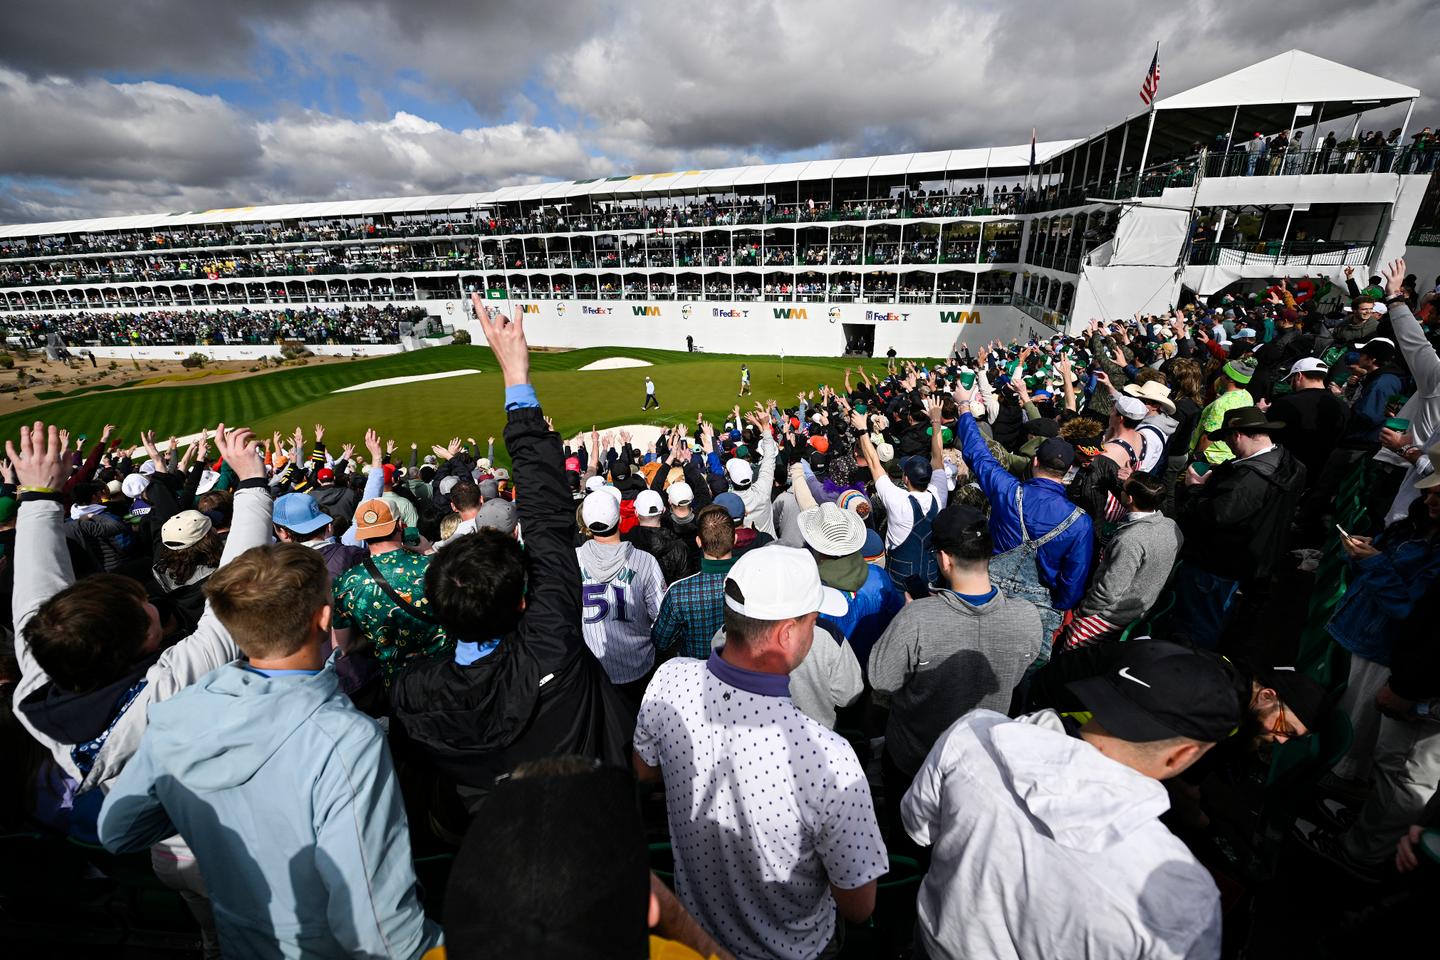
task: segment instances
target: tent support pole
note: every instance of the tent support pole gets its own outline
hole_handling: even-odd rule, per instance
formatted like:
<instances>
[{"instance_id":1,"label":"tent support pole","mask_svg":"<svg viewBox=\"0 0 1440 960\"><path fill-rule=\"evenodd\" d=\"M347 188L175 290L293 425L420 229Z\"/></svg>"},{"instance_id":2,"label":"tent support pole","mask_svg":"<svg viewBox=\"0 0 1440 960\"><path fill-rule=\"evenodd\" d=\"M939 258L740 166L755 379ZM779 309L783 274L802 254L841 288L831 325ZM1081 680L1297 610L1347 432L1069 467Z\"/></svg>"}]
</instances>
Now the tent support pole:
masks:
<instances>
[{"instance_id":1,"label":"tent support pole","mask_svg":"<svg viewBox=\"0 0 1440 960\"><path fill-rule=\"evenodd\" d=\"M1123 130L1122 139L1117 166L1116 181L1114 194L1118 197L1119 187L1123 173L1123 165L1126 151L1128 144L1129 122L1127 121Z\"/></svg>"},{"instance_id":2,"label":"tent support pole","mask_svg":"<svg viewBox=\"0 0 1440 960\"><path fill-rule=\"evenodd\" d=\"M1144 175L1145 167L1153 133L1155 118L1157 112L1152 105L1149 117L1146 136L1137 173L1135 194L1138 195L1140 182Z\"/></svg>"}]
</instances>

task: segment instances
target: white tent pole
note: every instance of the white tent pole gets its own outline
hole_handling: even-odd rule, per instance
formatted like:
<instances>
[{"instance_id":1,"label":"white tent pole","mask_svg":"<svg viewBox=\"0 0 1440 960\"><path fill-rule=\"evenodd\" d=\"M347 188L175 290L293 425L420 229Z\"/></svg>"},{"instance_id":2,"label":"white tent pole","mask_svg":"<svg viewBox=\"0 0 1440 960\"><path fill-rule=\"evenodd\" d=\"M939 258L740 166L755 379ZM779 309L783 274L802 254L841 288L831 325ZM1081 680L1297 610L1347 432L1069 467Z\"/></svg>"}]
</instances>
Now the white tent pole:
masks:
<instances>
[{"instance_id":1,"label":"white tent pole","mask_svg":"<svg viewBox=\"0 0 1440 960\"><path fill-rule=\"evenodd\" d=\"M1226 155L1234 148L1234 135L1238 120L1238 115L1239 105L1237 104L1232 115L1232 122L1230 127L1226 145Z\"/></svg>"},{"instance_id":2,"label":"white tent pole","mask_svg":"<svg viewBox=\"0 0 1440 960\"><path fill-rule=\"evenodd\" d=\"M1413 98L1409 103L1405 118L1400 129L1400 133L1396 145L1396 150L1397 154L1404 149L1404 142L1405 136L1408 131L1408 125L1412 117L1415 100Z\"/></svg>"},{"instance_id":3,"label":"white tent pole","mask_svg":"<svg viewBox=\"0 0 1440 960\"><path fill-rule=\"evenodd\" d=\"M1129 121L1127 120L1125 124L1122 136L1122 142L1117 163L1116 186L1117 191L1123 172L1123 164L1128 143Z\"/></svg>"},{"instance_id":4,"label":"white tent pole","mask_svg":"<svg viewBox=\"0 0 1440 960\"><path fill-rule=\"evenodd\" d=\"M1148 158L1148 151L1150 147L1154 124L1157 111L1153 106L1150 113L1146 136L1137 172L1136 189L1137 195L1140 181L1144 174L1146 162Z\"/></svg>"}]
</instances>

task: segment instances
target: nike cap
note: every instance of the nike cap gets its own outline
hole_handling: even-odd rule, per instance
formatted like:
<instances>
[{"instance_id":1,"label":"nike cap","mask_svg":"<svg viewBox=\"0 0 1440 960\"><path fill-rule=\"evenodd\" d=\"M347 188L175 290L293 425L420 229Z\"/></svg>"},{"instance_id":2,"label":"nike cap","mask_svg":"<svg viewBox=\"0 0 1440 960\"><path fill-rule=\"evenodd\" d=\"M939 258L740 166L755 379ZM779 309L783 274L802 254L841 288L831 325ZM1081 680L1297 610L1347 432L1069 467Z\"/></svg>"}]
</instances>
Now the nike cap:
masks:
<instances>
[{"instance_id":1,"label":"nike cap","mask_svg":"<svg viewBox=\"0 0 1440 960\"><path fill-rule=\"evenodd\" d=\"M1226 739L1240 724L1245 706L1234 670L1216 655L1188 650L1162 658L1126 655L1116 667L1100 675L1071 682L1068 687L1107 732L1123 740L1138 743L1158 741L1179 736L1213 744Z\"/></svg>"}]
</instances>

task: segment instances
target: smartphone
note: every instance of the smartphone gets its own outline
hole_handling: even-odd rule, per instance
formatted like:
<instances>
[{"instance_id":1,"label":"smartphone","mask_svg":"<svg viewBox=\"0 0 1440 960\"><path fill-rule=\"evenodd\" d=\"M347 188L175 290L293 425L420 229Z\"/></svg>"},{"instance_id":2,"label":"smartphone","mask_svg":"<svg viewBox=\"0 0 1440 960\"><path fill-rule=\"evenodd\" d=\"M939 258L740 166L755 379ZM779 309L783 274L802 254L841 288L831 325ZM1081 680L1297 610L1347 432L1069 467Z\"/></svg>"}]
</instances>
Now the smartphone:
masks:
<instances>
[{"instance_id":1,"label":"smartphone","mask_svg":"<svg viewBox=\"0 0 1440 960\"><path fill-rule=\"evenodd\" d=\"M1404 433L1410 428L1411 422L1409 419L1394 417L1386 419L1384 426L1389 429L1398 433Z\"/></svg>"},{"instance_id":2,"label":"smartphone","mask_svg":"<svg viewBox=\"0 0 1440 960\"><path fill-rule=\"evenodd\" d=\"M1347 539L1351 539L1351 535L1346 531L1338 524L1335 524L1335 528L1340 534L1342 538Z\"/></svg>"}]
</instances>

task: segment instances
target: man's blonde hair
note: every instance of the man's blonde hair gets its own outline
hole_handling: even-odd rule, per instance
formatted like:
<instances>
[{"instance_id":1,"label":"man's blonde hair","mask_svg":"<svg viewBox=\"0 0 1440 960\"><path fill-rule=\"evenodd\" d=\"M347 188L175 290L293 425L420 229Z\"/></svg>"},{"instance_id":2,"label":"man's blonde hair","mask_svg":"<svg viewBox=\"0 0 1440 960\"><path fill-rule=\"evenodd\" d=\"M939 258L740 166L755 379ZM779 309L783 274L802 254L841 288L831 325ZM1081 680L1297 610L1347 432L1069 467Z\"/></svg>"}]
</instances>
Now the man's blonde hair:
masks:
<instances>
[{"instance_id":1,"label":"man's blonde hair","mask_svg":"<svg viewBox=\"0 0 1440 960\"><path fill-rule=\"evenodd\" d=\"M331 603L331 578L319 552L297 543L279 543L250 549L212 575L203 588L211 609L249 659L272 659L292 655L303 647L315 612Z\"/></svg>"}]
</instances>

